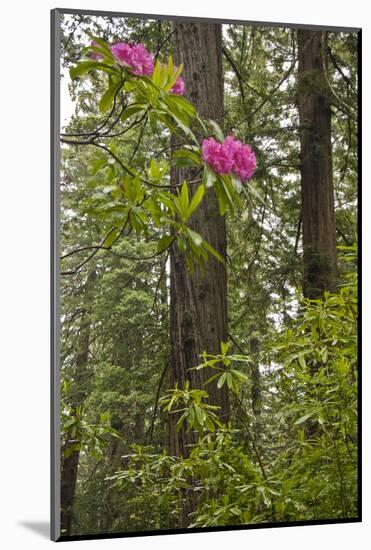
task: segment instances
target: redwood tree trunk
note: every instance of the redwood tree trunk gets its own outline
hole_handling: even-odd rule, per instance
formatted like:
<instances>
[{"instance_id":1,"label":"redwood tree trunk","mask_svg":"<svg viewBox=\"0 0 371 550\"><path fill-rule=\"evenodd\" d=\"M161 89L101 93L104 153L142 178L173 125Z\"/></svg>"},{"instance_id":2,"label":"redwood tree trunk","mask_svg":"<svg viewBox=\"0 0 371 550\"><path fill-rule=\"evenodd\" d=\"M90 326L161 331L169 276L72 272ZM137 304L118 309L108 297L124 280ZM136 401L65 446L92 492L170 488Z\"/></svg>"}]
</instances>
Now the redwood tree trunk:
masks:
<instances>
[{"instance_id":1,"label":"redwood tree trunk","mask_svg":"<svg viewBox=\"0 0 371 550\"><path fill-rule=\"evenodd\" d=\"M337 267L336 238L333 181L331 135L331 110L330 95L326 77L326 61L324 51L324 33L305 30L298 30L298 41L299 72L298 77L299 88L298 93L298 102L301 131L300 135L301 145L301 187L303 216L302 220L303 228L304 278L303 291L307 298L319 298L325 290L336 291Z\"/></svg>"},{"instance_id":2,"label":"redwood tree trunk","mask_svg":"<svg viewBox=\"0 0 371 550\"><path fill-rule=\"evenodd\" d=\"M225 266L210 256L203 272L197 268L190 274L185 264L184 258L174 245L171 250L170 299L170 327L171 355L170 384L172 388L177 382L181 388L186 380L190 381L192 388L200 388L211 373L205 370L195 371L187 370L201 363L200 355L204 350L212 354L220 353L220 341L227 341L227 280ZM191 23L175 23L172 46L175 62L184 64L183 77L186 84L186 96L195 106L201 117L214 119L220 123L223 118L223 88L221 26L217 24ZM190 227L196 231L225 258L226 254L226 230L224 218L219 215L217 202L213 190L208 190L202 202L190 220ZM189 445L195 442L193 433L181 429L178 433L175 428L178 415L170 415L170 454L180 456L189 456ZM225 388L217 389L215 382L204 388L209 394L209 403L220 406L220 416L223 421L227 421L229 409L228 394ZM172 169L172 183L177 184L185 180L195 179L197 169Z\"/></svg>"},{"instance_id":3,"label":"redwood tree trunk","mask_svg":"<svg viewBox=\"0 0 371 550\"><path fill-rule=\"evenodd\" d=\"M85 289L83 310L79 335L79 346L76 357L76 369L74 379L74 385L76 389L74 393L74 400L70 405L72 409L75 409L84 402L87 394L88 363L89 345L90 341L92 292L96 278L96 271L91 271L88 276ZM67 450L75 443L72 433L67 439L62 449L61 474L61 531L63 535L67 535L71 534L73 519L73 504L75 496L80 454L80 450L74 450L70 455ZM69 455L65 456L66 451Z\"/></svg>"}]
</instances>

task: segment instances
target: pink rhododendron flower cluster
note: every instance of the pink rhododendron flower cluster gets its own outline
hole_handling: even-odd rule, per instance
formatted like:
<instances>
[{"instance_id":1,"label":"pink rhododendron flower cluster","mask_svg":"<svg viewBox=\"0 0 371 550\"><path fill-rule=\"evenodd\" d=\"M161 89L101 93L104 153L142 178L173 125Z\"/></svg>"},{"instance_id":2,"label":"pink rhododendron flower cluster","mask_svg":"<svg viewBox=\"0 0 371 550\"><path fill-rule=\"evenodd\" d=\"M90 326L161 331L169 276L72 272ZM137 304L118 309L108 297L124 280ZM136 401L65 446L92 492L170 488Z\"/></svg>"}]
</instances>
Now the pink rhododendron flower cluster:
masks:
<instances>
[{"instance_id":1,"label":"pink rhododendron flower cluster","mask_svg":"<svg viewBox=\"0 0 371 550\"><path fill-rule=\"evenodd\" d=\"M101 61L103 59L103 55L97 52L92 52L88 54L90 58L97 61ZM98 45L96 41L94 40L92 40L90 46L93 47L97 47Z\"/></svg>"},{"instance_id":2,"label":"pink rhododendron flower cluster","mask_svg":"<svg viewBox=\"0 0 371 550\"><path fill-rule=\"evenodd\" d=\"M170 90L170 94L171 93L178 95L183 95L185 91L185 83L182 77L179 76L174 84Z\"/></svg>"},{"instance_id":3,"label":"pink rhododendron flower cluster","mask_svg":"<svg viewBox=\"0 0 371 550\"><path fill-rule=\"evenodd\" d=\"M143 44L137 44L132 46L124 42L120 42L111 46L111 53L122 63L130 67L134 74L149 76L153 73L154 68L153 57L151 53L147 51Z\"/></svg>"},{"instance_id":4,"label":"pink rhododendron flower cluster","mask_svg":"<svg viewBox=\"0 0 371 550\"><path fill-rule=\"evenodd\" d=\"M228 175L234 172L243 183L251 178L256 168L256 159L255 154L250 145L244 144L233 136L228 136L223 143L218 142L212 137L205 139L202 144L202 160L212 168L215 173L220 174Z\"/></svg>"}]
</instances>

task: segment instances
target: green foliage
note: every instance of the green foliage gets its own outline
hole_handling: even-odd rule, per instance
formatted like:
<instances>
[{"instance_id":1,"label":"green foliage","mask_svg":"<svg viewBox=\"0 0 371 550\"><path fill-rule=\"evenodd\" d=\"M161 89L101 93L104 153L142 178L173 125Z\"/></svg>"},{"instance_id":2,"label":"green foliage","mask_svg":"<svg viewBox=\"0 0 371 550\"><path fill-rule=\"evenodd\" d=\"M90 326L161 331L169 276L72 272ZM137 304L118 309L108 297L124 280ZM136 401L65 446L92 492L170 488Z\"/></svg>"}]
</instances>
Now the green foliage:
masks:
<instances>
[{"instance_id":1,"label":"green foliage","mask_svg":"<svg viewBox=\"0 0 371 550\"><path fill-rule=\"evenodd\" d=\"M169 93L171 70L169 21L63 16L62 30L64 80L71 70L74 79L68 84L75 111L64 131L89 144L62 146L61 201L61 370L63 390L62 446L65 454L75 450L80 454L71 534L210 526L353 517L357 514L357 351L356 314L357 302L355 242L357 183L357 123L339 104L333 104L332 133L336 222L339 247L339 292L314 303L301 301L302 253L300 218L299 128L297 115L296 36L292 29L227 25L223 29L223 46L238 70L223 56L225 81L223 130L213 121L202 121L189 101ZM204 386L168 389L170 284L168 255L170 247L179 246L190 270L200 266L208 279L208 259L215 253L192 222L210 194L215 194L220 214L228 216L226 274L228 281L228 310L230 341L222 344L219 355L204 354L196 367L215 379ZM258 168L253 182L243 187L237 178L220 177L202 163L199 144L202 138L213 134L219 141L232 132L257 152ZM357 42L355 33L333 33L327 36L334 62L329 58L328 80L344 104L357 105ZM138 77L114 64L107 44L122 40L144 44L168 65L157 67L156 78ZM195 441L186 458L167 455L169 416L181 409L182 425ZM211 384L230 391L230 426L221 425L219 413L207 395ZM193 175L171 189L170 172L187 167ZM99 46L85 48L87 30ZM86 56L93 52L105 56L99 63ZM94 132L113 113L97 137ZM189 501L196 503L190 516Z\"/></svg>"},{"instance_id":2,"label":"green foliage","mask_svg":"<svg viewBox=\"0 0 371 550\"><path fill-rule=\"evenodd\" d=\"M61 420L61 432L63 455L66 459L76 451L83 451L90 456L97 458L101 457L109 442L109 437L120 438L120 434L110 426L110 413L106 412L100 413L98 420L93 423L86 418L82 405L75 408L68 407L62 403Z\"/></svg>"},{"instance_id":3,"label":"green foliage","mask_svg":"<svg viewBox=\"0 0 371 550\"><path fill-rule=\"evenodd\" d=\"M108 479L124 494L131 494L130 486L140 487L134 499L137 511L139 502L146 508L143 515L151 525L164 526L156 513L149 514L146 501L166 503L166 511L172 519L183 512L190 494L195 494L197 509L189 517L190 525L199 527L253 523L355 517L357 513L357 388L356 342L357 287L352 273L350 284L343 286L337 294L326 294L322 300L303 301L301 314L293 328L276 336L263 353L261 360L276 365L266 376L265 385L274 398L270 403L266 400L266 424L258 450L251 430L221 425L212 406L207 404L208 394L203 390L190 388L187 382L183 390L176 387L161 399L166 412L182 412L178 427L184 423L198 435L188 458L153 453L152 449L135 447L129 457L129 467L116 473ZM226 384L241 405L237 415L243 414L248 426L252 418L250 408L240 385L248 382L247 375L232 368L235 362L251 362L250 357L228 354L228 344L222 343L220 355L203 354L203 362L196 369L209 368L219 371L206 382L218 377L218 388ZM354 249L347 252L354 258Z\"/></svg>"},{"instance_id":4,"label":"green foliage","mask_svg":"<svg viewBox=\"0 0 371 550\"><path fill-rule=\"evenodd\" d=\"M205 381L205 385L217 379L217 386L220 390L225 383L230 391L236 394L238 394L240 390L240 385L249 381L249 377L244 373L234 368L234 363L251 363L251 359L242 355L228 355L228 351L229 347L228 343L222 342L221 345L221 353L217 355L212 355L205 352L203 354L203 363L193 368L197 370L208 368L218 371Z\"/></svg>"},{"instance_id":5,"label":"green foliage","mask_svg":"<svg viewBox=\"0 0 371 550\"><path fill-rule=\"evenodd\" d=\"M166 65L157 60L151 77L134 75L129 67L118 65L106 43L94 36L97 46L85 48L85 53L88 57L69 70L72 80L86 76L92 71L108 73L108 81L99 103L99 111L104 112L116 108L116 101L120 96L124 105L119 114L119 119L124 125L122 134L141 124L143 131L148 121L154 132L162 132L166 129L175 135L180 133L189 143L185 143L182 148L175 151L169 161L151 158L142 171L137 171L122 158L114 141L103 148L110 158L95 158L91 167L95 192L88 213L99 218L108 225L109 230L119 230L120 224L130 227L138 234L148 235L153 222L156 227L173 231L174 238L160 238L157 248L158 254L162 253L175 242L185 257L190 270L205 263L210 254L219 261L224 261L219 253L197 233L188 226L189 220L201 203L207 189L214 186L221 215L225 215L228 210L232 212L237 204L241 205L239 194L242 190L242 184L236 176L212 175L209 168L203 167L202 182L190 197L190 182L184 181L176 193L168 184L168 174L170 166L199 166L201 162L200 146L192 127L197 123L203 131L207 131L205 124L198 116L194 107L185 98L172 94L170 90L181 73L182 65L175 69L171 56ZM217 123L210 119L209 124L219 139L223 139L223 134ZM88 58L92 54L99 54L102 60L94 61ZM105 176L101 184L101 175Z\"/></svg>"},{"instance_id":6,"label":"green foliage","mask_svg":"<svg viewBox=\"0 0 371 550\"><path fill-rule=\"evenodd\" d=\"M214 412L220 407L205 403L204 400L208 398L208 393L200 389L191 389L189 381L186 382L183 390L176 386L173 390L169 391L168 394L161 398L161 402L164 410L168 412L177 413L181 412L182 414L177 422L176 427L178 431L185 422L187 425L187 431L193 429L202 432L205 428L213 433L216 426L221 426L217 416ZM178 408L174 411L173 409L174 405Z\"/></svg>"}]
</instances>

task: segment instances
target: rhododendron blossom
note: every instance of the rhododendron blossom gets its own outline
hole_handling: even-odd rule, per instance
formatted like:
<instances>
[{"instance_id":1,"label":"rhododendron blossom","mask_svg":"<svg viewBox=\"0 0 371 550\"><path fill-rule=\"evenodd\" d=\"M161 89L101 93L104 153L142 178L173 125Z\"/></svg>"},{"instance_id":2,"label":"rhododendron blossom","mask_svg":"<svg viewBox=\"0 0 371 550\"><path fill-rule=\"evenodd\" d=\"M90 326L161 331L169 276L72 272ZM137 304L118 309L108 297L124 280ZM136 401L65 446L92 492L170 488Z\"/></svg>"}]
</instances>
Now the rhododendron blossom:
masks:
<instances>
[{"instance_id":1,"label":"rhododendron blossom","mask_svg":"<svg viewBox=\"0 0 371 550\"><path fill-rule=\"evenodd\" d=\"M182 77L178 77L175 83L170 90L170 94L171 93L178 95L183 95L185 91L185 83Z\"/></svg>"},{"instance_id":2,"label":"rhododendron blossom","mask_svg":"<svg viewBox=\"0 0 371 550\"><path fill-rule=\"evenodd\" d=\"M139 75L143 75L150 76L153 72L154 69L153 56L150 52L147 51L143 44L138 44L134 46L133 45L132 50L131 65L135 74Z\"/></svg>"},{"instance_id":3,"label":"rhododendron blossom","mask_svg":"<svg viewBox=\"0 0 371 550\"><path fill-rule=\"evenodd\" d=\"M146 50L143 44L138 44L131 46L124 42L119 42L110 47L111 52L121 63L130 67L134 74L149 76L153 73L154 66L152 54Z\"/></svg>"},{"instance_id":4,"label":"rhododendron blossom","mask_svg":"<svg viewBox=\"0 0 371 550\"><path fill-rule=\"evenodd\" d=\"M256 160L255 153L249 145L244 144L233 136L228 136L223 143L218 142L212 137L205 139L202 144L202 160L212 168L215 173L227 175L234 173L240 178L241 182L244 182L251 178L256 168Z\"/></svg>"}]
</instances>

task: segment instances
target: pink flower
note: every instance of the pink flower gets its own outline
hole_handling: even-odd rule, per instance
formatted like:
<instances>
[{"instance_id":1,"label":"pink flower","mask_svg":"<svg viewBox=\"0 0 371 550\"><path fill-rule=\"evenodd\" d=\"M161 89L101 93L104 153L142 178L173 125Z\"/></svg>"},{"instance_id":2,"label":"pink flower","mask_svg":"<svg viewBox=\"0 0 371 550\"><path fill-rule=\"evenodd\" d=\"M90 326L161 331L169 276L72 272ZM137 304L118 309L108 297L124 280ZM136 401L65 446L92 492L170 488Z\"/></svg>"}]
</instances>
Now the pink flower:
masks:
<instances>
[{"instance_id":1,"label":"pink flower","mask_svg":"<svg viewBox=\"0 0 371 550\"><path fill-rule=\"evenodd\" d=\"M234 149L233 166L233 170L235 174L239 177L242 183L246 182L247 180L251 178L255 171L256 167L256 158L255 154L250 145L244 144L238 141L239 145Z\"/></svg>"},{"instance_id":2,"label":"pink flower","mask_svg":"<svg viewBox=\"0 0 371 550\"><path fill-rule=\"evenodd\" d=\"M143 44L138 44L131 46L124 42L120 42L111 46L111 52L121 63L131 68L133 73L137 75L144 75L149 76L152 74L154 67L152 54L146 50Z\"/></svg>"},{"instance_id":3,"label":"pink flower","mask_svg":"<svg viewBox=\"0 0 371 550\"><path fill-rule=\"evenodd\" d=\"M143 44L138 44L133 46L131 50L131 63L128 64L133 68L133 74L150 76L153 72L154 68L153 57L151 53L147 51Z\"/></svg>"},{"instance_id":4,"label":"pink flower","mask_svg":"<svg viewBox=\"0 0 371 550\"><path fill-rule=\"evenodd\" d=\"M202 160L207 164L217 173L221 173L220 168L219 162L219 158L221 153L221 144L211 137L206 139L202 142Z\"/></svg>"},{"instance_id":5,"label":"pink flower","mask_svg":"<svg viewBox=\"0 0 371 550\"><path fill-rule=\"evenodd\" d=\"M132 50L132 49L130 45L124 42L119 42L113 45L112 45L110 49L112 54L122 63L131 66Z\"/></svg>"},{"instance_id":6,"label":"pink flower","mask_svg":"<svg viewBox=\"0 0 371 550\"><path fill-rule=\"evenodd\" d=\"M212 137L204 140L202 144L202 160L212 168L215 173L228 175L233 171L240 179L242 183L251 178L256 168L256 158L252 148L248 145L242 143L233 136L228 136L223 143L219 143Z\"/></svg>"},{"instance_id":7,"label":"pink flower","mask_svg":"<svg viewBox=\"0 0 371 550\"><path fill-rule=\"evenodd\" d=\"M176 81L172 87L169 91L171 93L178 95L183 95L185 91L185 83L182 77L178 77Z\"/></svg>"},{"instance_id":8,"label":"pink flower","mask_svg":"<svg viewBox=\"0 0 371 550\"><path fill-rule=\"evenodd\" d=\"M97 61L101 61L103 59L103 55L97 52L92 52L87 55L92 59ZM98 43L94 40L92 40L90 46L93 47L97 47L98 45Z\"/></svg>"}]
</instances>

